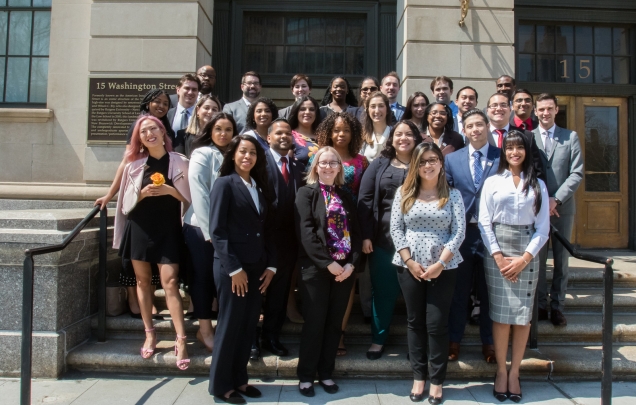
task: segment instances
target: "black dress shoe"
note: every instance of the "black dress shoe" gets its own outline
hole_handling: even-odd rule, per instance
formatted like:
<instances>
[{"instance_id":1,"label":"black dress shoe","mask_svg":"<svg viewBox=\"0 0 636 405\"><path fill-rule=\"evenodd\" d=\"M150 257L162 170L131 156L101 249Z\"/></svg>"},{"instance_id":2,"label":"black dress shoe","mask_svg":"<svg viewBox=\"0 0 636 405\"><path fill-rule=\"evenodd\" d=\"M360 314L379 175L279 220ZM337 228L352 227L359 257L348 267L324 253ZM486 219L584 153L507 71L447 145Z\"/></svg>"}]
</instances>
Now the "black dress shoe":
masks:
<instances>
[{"instance_id":1,"label":"black dress shoe","mask_svg":"<svg viewBox=\"0 0 636 405\"><path fill-rule=\"evenodd\" d=\"M424 396L424 392L420 393L422 394L417 394L411 393L409 396L410 400L413 402L420 402L423 400Z\"/></svg>"},{"instance_id":2,"label":"black dress shoe","mask_svg":"<svg viewBox=\"0 0 636 405\"><path fill-rule=\"evenodd\" d=\"M264 340L262 343L262 348L267 350L273 354L279 356L286 356L289 354L288 349L283 346L278 340L272 340L274 339L270 340Z\"/></svg>"},{"instance_id":3,"label":"black dress shoe","mask_svg":"<svg viewBox=\"0 0 636 405\"><path fill-rule=\"evenodd\" d=\"M332 394L334 394L338 392L339 388L337 384L327 385L325 384L321 381L319 381L319 383L327 393Z\"/></svg>"},{"instance_id":4,"label":"black dress shoe","mask_svg":"<svg viewBox=\"0 0 636 405\"><path fill-rule=\"evenodd\" d=\"M547 309L539 308L538 311L538 320L540 321L544 321L549 319Z\"/></svg>"},{"instance_id":5,"label":"black dress shoe","mask_svg":"<svg viewBox=\"0 0 636 405\"><path fill-rule=\"evenodd\" d=\"M299 390L300 394L306 397L314 397L315 395L313 384L309 387L305 388L300 388L300 386L299 385Z\"/></svg>"},{"instance_id":6,"label":"black dress shoe","mask_svg":"<svg viewBox=\"0 0 636 405\"><path fill-rule=\"evenodd\" d=\"M220 400L226 403L233 404L246 404L246 400L236 391L233 391L227 398L223 396L215 396L215 398Z\"/></svg>"},{"instance_id":7,"label":"black dress shoe","mask_svg":"<svg viewBox=\"0 0 636 405\"><path fill-rule=\"evenodd\" d=\"M260 356L261 356L259 347L255 345L253 345L250 352L250 357L249 355L250 360L254 360L255 361L259 360Z\"/></svg>"},{"instance_id":8,"label":"black dress shoe","mask_svg":"<svg viewBox=\"0 0 636 405\"><path fill-rule=\"evenodd\" d=\"M443 401L443 397L439 397L429 396L428 398L428 402L432 405L438 405L442 403Z\"/></svg>"},{"instance_id":9,"label":"black dress shoe","mask_svg":"<svg viewBox=\"0 0 636 405\"><path fill-rule=\"evenodd\" d=\"M551 312L551 322L552 322L554 326L567 326L567 321L565 317L560 310L555 310L554 308Z\"/></svg>"},{"instance_id":10,"label":"black dress shoe","mask_svg":"<svg viewBox=\"0 0 636 405\"><path fill-rule=\"evenodd\" d=\"M250 398L260 398L262 395L261 391L254 387L255 386L247 385L246 389L245 390L241 390L238 388L234 389L241 394L246 396Z\"/></svg>"},{"instance_id":11,"label":"black dress shoe","mask_svg":"<svg viewBox=\"0 0 636 405\"><path fill-rule=\"evenodd\" d=\"M384 351L384 347L383 345L379 351L372 351L370 350L366 352L366 355L369 360L375 360L380 359Z\"/></svg>"},{"instance_id":12,"label":"black dress shoe","mask_svg":"<svg viewBox=\"0 0 636 405\"><path fill-rule=\"evenodd\" d=\"M501 402L504 402L508 397L508 393L506 392L499 392L495 390L494 385L496 384L496 380L497 374L495 374L493 385L493 395L495 398Z\"/></svg>"},{"instance_id":13,"label":"black dress shoe","mask_svg":"<svg viewBox=\"0 0 636 405\"><path fill-rule=\"evenodd\" d=\"M516 403L519 403L522 399L522 397L520 380L519 378L520 393L516 394L513 393L509 391L508 392L507 394L509 399Z\"/></svg>"}]
</instances>

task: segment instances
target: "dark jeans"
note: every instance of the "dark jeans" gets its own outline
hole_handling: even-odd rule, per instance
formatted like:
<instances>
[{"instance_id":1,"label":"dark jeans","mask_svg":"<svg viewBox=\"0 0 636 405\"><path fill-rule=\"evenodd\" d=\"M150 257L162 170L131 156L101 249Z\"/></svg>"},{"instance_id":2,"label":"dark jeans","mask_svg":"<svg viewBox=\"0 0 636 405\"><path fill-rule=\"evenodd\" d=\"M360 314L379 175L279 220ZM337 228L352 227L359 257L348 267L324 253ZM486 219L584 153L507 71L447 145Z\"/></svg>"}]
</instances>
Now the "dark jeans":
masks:
<instances>
[{"instance_id":1,"label":"dark jeans","mask_svg":"<svg viewBox=\"0 0 636 405\"><path fill-rule=\"evenodd\" d=\"M457 267L457 280L450 309L449 324L449 342L460 343L464 334L468 312L468 304L473 284L477 285L477 293L480 300L480 316L479 320L480 330L480 336L482 344L493 345L492 328L492 322L489 316L489 308L488 293L483 264L483 254L484 247L478 226L468 225L466 231L466 236L460 248L460 253L464 261Z\"/></svg>"},{"instance_id":2,"label":"dark jeans","mask_svg":"<svg viewBox=\"0 0 636 405\"><path fill-rule=\"evenodd\" d=\"M398 270L398 278L407 307L407 336L410 361L416 382L426 380L427 368L431 383L437 385L443 384L446 374L448 359L449 344L448 329L448 316L457 273L457 269L443 270L437 279L430 281L419 281L412 275L408 269L400 266Z\"/></svg>"},{"instance_id":3,"label":"dark jeans","mask_svg":"<svg viewBox=\"0 0 636 405\"><path fill-rule=\"evenodd\" d=\"M335 365L335 358L342 330L342 322L347 306L355 278L353 274L342 282L335 282L335 276L326 269L319 269L314 266L305 267L301 263L301 277L302 311L305 322L303 326L300 345L297 373L300 382L313 382L317 372L319 380L327 380L331 378Z\"/></svg>"},{"instance_id":4,"label":"dark jeans","mask_svg":"<svg viewBox=\"0 0 636 405\"><path fill-rule=\"evenodd\" d=\"M191 260L190 266L191 272L189 279L189 291L193 304L195 318L200 319L212 319L212 302L216 295L216 289L214 281L213 269L214 259L214 249L211 242L206 242L200 228L187 224L183 224L183 233L186 245L190 254Z\"/></svg>"}]
</instances>

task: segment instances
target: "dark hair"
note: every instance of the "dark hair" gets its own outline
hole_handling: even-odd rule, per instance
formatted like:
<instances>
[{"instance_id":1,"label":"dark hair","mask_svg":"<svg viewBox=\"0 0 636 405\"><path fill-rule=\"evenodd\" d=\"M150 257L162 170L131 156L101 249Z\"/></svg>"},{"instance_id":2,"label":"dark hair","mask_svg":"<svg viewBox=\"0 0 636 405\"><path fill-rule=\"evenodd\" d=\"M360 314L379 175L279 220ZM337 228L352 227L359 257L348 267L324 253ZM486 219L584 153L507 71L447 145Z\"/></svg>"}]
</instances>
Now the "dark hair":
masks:
<instances>
[{"instance_id":1,"label":"dark hair","mask_svg":"<svg viewBox=\"0 0 636 405\"><path fill-rule=\"evenodd\" d=\"M161 89L154 88L146 93L144 97L140 103L139 108L140 113L149 113L149 104L161 95L165 95L168 100L168 109L172 108L172 105L169 94L165 90ZM166 113L167 115L167 110Z\"/></svg>"},{"instance_id":2,"label":"dark hair","mask_svg":"<svg viewBox=\"0 0 636 405\"><path fill-rule=\"evenodd\" d=\"M361 126L358 120L352 115L346 112L334 112L330 114L321 122L316 131L316 138L319 148L326 146L333 146L331 135L336 122L339 118L349 125L351 132L351 140L348 146L349 154L353 157L359 153L363 143Z\"/></svg>"},{"instance_id":3,"label":"dark hair","mask_svg":"<svg viewBox=\"0 0 636 405\"><path fill-rule=\"evenodd\" d=\"M522 93L524 93L530 95L531 99L534 99L534 97L532 93L526 89L516 89L512 94L512 98L514 101L514 98L517 94Z\"/></svg>"},{"instance_id":4,"label":"dark hair","mask_svg":"<svg viewBox=\"0 0 636 405\"><path fill-rule=\"evenodd\" d=\"M312 102L315 109L315 118L311 127L314 134L320 123L320 107L317 101L311 96L307 95L308 96L303 96L295 101L290 111L288 121L292 129L296 129L299 125L299 121L298 116L301 107L304 102L308 101Z\"/></svg>"},{"instance_id":5,"label":"dark hair","mask_svg":"<svg viewBox=\"0 0 636 405\"><path fill-rule=\"evenodd\" d=\"M457 91L456 96L457 97L458 97L460 93L464 90L471 90L475 93L475 97L477 101L478 99L478 94L475 88L474 88L470 86L465 86L463 87Z\"/></svg>"},{"instance_id":6,"label":"dark hair","mask_svg":"<svg viewBox=\"0 0 636 405\"><path fill-rule=\"evenodd\" d=\"M273 126L276 123L284 123L291 126L288 120L284 118L280 117L272 121L269 126L268 129L267 133L270 134Z\"/></svg>"},{"instance_id":7,"label":"dark hair","mask_svg":"<svg viewBox=\"0 0 636 405\"><path fill-rule=\"evenodd\" d=\"M542 93L538 95L535 100L535 106L539 101L552 100L554 101L555 105L558 105L558 101L556 96L550 93Z\"/></svg>"},{"instance_id":8,"label":"dark hair","mask_svg":"<svg viewBox=\"0 0 636 405\"><path fill-rule=\"evenodd\" d=\"M262 85L262 83L260 75L255 71L248 71L243 74L241 80L241 84L243 84L246 76L253 76L258 78L259 80L259 84Z\"/></svg>"},{"instance_id":9,"label":"dark hair","mask_svg":"<svg viewBox=\"0 0 636 405\"><path fill-rule=\"evenodd\" d=\"M427 106L425 110L424 115L422 122L423 131L425 132L429 126L428 119L431 110L434 106L439 105L443 106L447 114L447 120L446 124L444 128L444 132L447 133L454 131L454 120L452 111L447 104L435 101Z\"/></svg>"},{"instance_id":10,"label":"dark hair","mask_svg":"<svg viewBox=\"0 0 636 405\"><path fill-rule=\"evenodd\" d=\"M498 81L503 78L507 78L511 79L511 82L513 86L516 86L516 80L512 76L504 74L505 75L501 75L497 80Z\"/></svg>"},{"instance_id":11,"label":"dark hair","mask_svg":"<svg viewBox=\"0 0 636 405\"><path fill-rule=\"evenodd\" d=\"M423 92L417 91L410 96L409 97L405 107L405 111L402 117L402 120L410 120L412 117L412 106L415 101L416 97L424 97L424 98L426 102L427 106L431 103L430 102L428 98Z\"/></svg>"},{"instance_id":12,"label":"dark hair","mask_svg":"<svg viewBox=\"0 0 636 405\"><path fill-rule=\"evenodd\" d=\"M453 82L449 77L445 76L441 75L443 76L438 76L433 79L430 85L430 91L434 91L435 84L442 81L448 83L450 90L453 90Z\"/></svg>"},{"instance_id":13,"label":"dark hair","mask_svg":"<svg viewBox=\"0 0 636 405\"><path fill-rule=\"evenodd\" d=\"M491 99L496 96L502 96L506 98L508 103L510 103L510 97L505 93L493 93L489 98L487 102L486 108L488 108L490 104Z\"/></svg>"},{"instance_id":14,"label":"dark hair","mask_svg":"<svg viewBox=\"0 0 636 405\"><path fill-rule=\"evenodd\" d=\"M290 84L290 87L293 89L297 82L301 80L305 80L309 88L312 89L312 82L311 80L307 75L303 74L297 74L292 77ZM259 79L260 81L260 76Z\"/></svg>"},{"instance_id":15,"label":"dark hair","mask_svg":"<svg viewBox=\"0 0 636 405\"><path fill-rule=\"evenodd\" d=\"M261 190L265 198L269 201L270 196L269 191L266 164L266 158L264 150L257 139L249 135L236 135L228 145L225 153L223 161L219 170L219 177L227 176L235 172L235 166L234 157L241 141L247 141L251 143L255 146L257 153L257 158L255 166L250 171L250 175L255 181L257 185Z\"/></svg>"},{"instance_id":16,"label":"dark hair","mask_svg":"<svg viewBox=\"0 0 636 405\"><path fill-rule=\"evenodd\" d=\"M226 119L230 121L232 125L233 131L232 137L236 137L238 134L236 123L232 115L228 114L224 112L219 112L212 117L211 121L206 124L193 139L191 149L192 147L192 151L200 147L211 145L218 146L213 143L212 137L212 130L218 121L222 119Z\"/></svg>"},{"instance_id":17,"label":"dark hair","mask_svg":"<svg viewBox=\"0 0 636 405\"><path fill-rule=\"evenodd\" d=\"M381 85L377 78L373 76L366 76L361 80L359 85L358 88L358 98L360 102L361 100L361 90L363 86L363 83L368 80L372 80L379 91Z\"/></svg>"},{"instance_id":18,"label":"dark hair","mask_svg":"<svg viewBox=\"0 0 636 405\"><path fill-rule=\"evenodd\" d=\"M417 127L412 121L403 119L396 123L391 130L386 142L384 149L380 153L381 156L387 158L392 159L396 157L397 155L396 151L392 144L394 136L394 133L399 125L404 124L410 128L414 135L414 150L423 140L422 135Z\"/></svg>"},{"instance_id":19,"label":"dark hair","mask_svg":"<svg viewBox=\"0 0 636 405\"><path fill-rule=\"evenodd\" d=\"M542 202L542 197L540 184L534 169L531 151L531 146L529 138L526 138L523 133L517 130L510 130L505 138L504 138L500 154L500 162L497 174L502 174L505 170L509 170L509 163L506 158L506 148L509 146L523 146L526 154L522 163L522 171L525 179L522 191L527 195L530 188L532 188L535 194L534 213L536 216L540 210Z\"/></svg>"},{"instance_id":20,"label":"dark hair","mask_svg":"<svg viewBox=\"0 0 636 405\"><path fill-rule=\"evenodd\" d=\"M196 74L195 74L188 73L183 75L180 79L178 84L177 87L182 87L185 83L189 81L193 81L197 83L198 89L202 86L200 80Z\"/></svg>"},{"instance_id":21,"label":"dark hair","mask_svg":"<svg viewBox=\"0 0 636 405\"><path fill-rule=\"evenodd\" d=\"M377 91L368 96L364 103L364 111L361 122L362 130L362 137L366 143L372 146L374 142L373 138L374 130L373 125L373 121L368 114L370 114L369 107L371 100L374 98L380 97L385 104L386 111L385 120L386 127L390 127L391 123L394 119L390 105L391 104L387 96L383 92Z\"/></svg>"},{"instance_id":22,"label":"dark hair","mask_svg":"<svg viewBox=\"0 0 636 405\"><path fill-rule=\"evenodd\" d=\"M336 79L340 79L344 80L347 86L346 103L351 106L356 107L358 106L358 102L354 94L351 86L347 79L343 76L334 76L331 80L328 86L324 96L321 102L321 106L326 106L330 104L333 100L331 93L332 84Z\"/></svg>"},{"instance_id":23,"label":"dark hair","mask_svg":"<svg viewBox=\"0 0 636 405\"><path fill-rule=\"evenodd\" d=\"M267 105L270 109L272 114L272 121L278 118L278 109L273 101L269 98L264 97L260 97L252 102L247 112L246 119L246 127L249 129L256 129L256 123L254 118L254 114L256 109L256 107L259 103L263 103Z\"/></svg>"},{"instance_id":24,"label":"dark hair","mask_svg":"<svg viewBox=\"0 0 636 405\"><path fill-rule=\"evenodd\" d=\"M474 108L472 109L467 111L462 114L462 121L466 122L466 119L472 116L477 115L481 116L484 120L487 125L489 122L489 120L487 116L481 109Z\"/></svg>"}]
</instances>

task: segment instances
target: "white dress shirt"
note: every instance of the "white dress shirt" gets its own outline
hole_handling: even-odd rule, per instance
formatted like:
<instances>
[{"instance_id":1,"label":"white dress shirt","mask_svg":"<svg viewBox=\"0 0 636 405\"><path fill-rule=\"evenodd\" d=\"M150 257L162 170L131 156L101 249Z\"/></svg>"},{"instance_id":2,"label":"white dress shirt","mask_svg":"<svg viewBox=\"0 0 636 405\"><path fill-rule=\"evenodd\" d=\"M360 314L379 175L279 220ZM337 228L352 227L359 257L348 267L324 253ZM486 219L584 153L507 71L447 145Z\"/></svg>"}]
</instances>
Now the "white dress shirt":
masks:
<instances>
[{"instance_id":1,"label":"white dress shirt","mask_svg":"<svg viewBox=\"0 0 636 405\"><path fill-rule=\"evenodd\" d=\"M477 150L469 142L468 146L469 152L469 167L472 179L474 180L474 162L475 158L472 154ZM489 145L487 142L483 147L479 149L482 155L480 159L481 167L482 165L482 170L485 170L485 166L486 164ZM482 181L483 183L483 178Z\"/></svg>"},{"instance_id":2,"label":"white dress shirt","mask_svg":"<svg viewBox=\"0 0 636 405\"><path fill-rule=\"evenodd\" d=\"M272 153L271 154L276 162L278 168L282 175L282 163L281 158L282 156L271 148L268 150ZM289 172L289 162L290 164L289 157L288 158L288 174Z\"/></svg>"},{"instance_id":3,"label":"white dress shirt","mask_svg":"<svg viewBox=\"0 0 636 405\"><path fill-rule=\"evenodd\" d=\"M549 199L547 188L542 180L538 180L541 189L542 201L541 207L537 215L534 214L534 208L535 194L531 187L526 196L523 191L524 177L522 173L518 187L514 185L512 173L507 170L501 174L497 174L486 179L481 194L479 213L479 226L484 243L491 255L501 251L492 227L495 222L508 225L534 225L535 231L530 242L525 250L535 257L548 239L550 223L549 210Z\"/></svg>"},{"instance_id":4,"label":"white dress shirt","mask_svg":"<svg viewBox=\"0 0 636 405\"><path fill-rule=\"evenodd\" d=\"M188 110L188 115L189 119L191 119L195 105L194 105L187 109L184 107L179 103L177 103L175 114L173 118L173 122L171 123L171 127L172 127L174 131L176 136L177 131L181 129L182 128L178 127L181 123L182 115L183 110ZM186 126L187 128L187 123Z\"/></svg>"},{"instance_id":5,"label":"white dress shirt","mask_svg":"<svg viewBox=\"0 0 636 405\"><path fill-rule=\"evenodd\" d=\"M373 136L374 140L373 147L365 142L362 148L361 153L368 159L369 163L379 155L380 151L384 149L387 140L391 130L390 126L387 126L382 134L379 135L374 133Z\"/></svg>"},{"instance_id":6,"label":"white dress shirt","mask_svg":"<svg viewBox=\"0 0 636 405\"><path fill-rule=\"evenodd\" d=\"M455 125L455 129L465 140L465 135L464 131L463 126L462 114L458 114L460 113L456 114L454 118Z\"/></svg>"},{"instance_id":7,"label":"white dress shirt","mask_svg":"<svg viewBox=\"0 0 636 405\"><path fill-rule=\"evenodd\" d=\"M504 128L500 128L503 129L505 131L504 134L504 138L506 137L508 132L509 132L510 126L509 122ZM494 131L498 128L495 128L491 123L490 127L490 131L493 135L494 137L494 134L498 134Z\"/></svg>"},{"instance_id":8,"label":"white dress shirt","mask_svg":"<svg viewBox=\"0 0 636 405\"><path fill-rule=\"evenodd\" d=\"M550 150L555 147L554 146L554 135L556 128L556 124L554 124L550 129L546 130L543 127L539 126L541 137L545 150L546 141L549 136L550 140ZM547 153L551 152L548 150L546 150L546 154Z\"/></svg>"},{"instance_id":9,"label":"white dress shirt","mask_svg":"<svg viewBox=\"0 0 636 405\"><path fill-rule=\"evenodd\" d=\"M244 101L248 108L249 110L249 106L250 108L252 102L250 102L247 98L243 97L242 98L243 102Z\"/></svg>"}]
</instances>

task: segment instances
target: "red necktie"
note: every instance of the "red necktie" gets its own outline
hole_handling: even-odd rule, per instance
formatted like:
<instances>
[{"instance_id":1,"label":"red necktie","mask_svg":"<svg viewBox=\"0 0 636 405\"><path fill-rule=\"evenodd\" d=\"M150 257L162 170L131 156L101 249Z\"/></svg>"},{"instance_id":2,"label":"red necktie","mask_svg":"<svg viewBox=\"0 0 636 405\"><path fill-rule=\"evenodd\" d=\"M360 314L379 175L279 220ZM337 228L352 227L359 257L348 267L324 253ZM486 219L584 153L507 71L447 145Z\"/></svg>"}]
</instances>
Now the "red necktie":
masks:
<instances>
[{"instance_id":1,"label":"red necktie","mask_svg":"<svg viewBox=\"0 0 636 405\"><path fill-rule=\"evenodd\" d=\"M281 169L282 175L287 185L289 182L289 174L287 164L287 157L281 157L282 166Z\"/></svg>"},{"instance_id":2,"label":"red necktie","mask_svg":"<svg viewBox=\"0 0 636 405\"><path fill-rule=\"evenodd\" d=\"M499 136L498 137L498 147L501 148L502 148L504 137L504 135L506 131L503 129L495 129L495 132L497 132Z\"/></svg>"}]
</instances>

